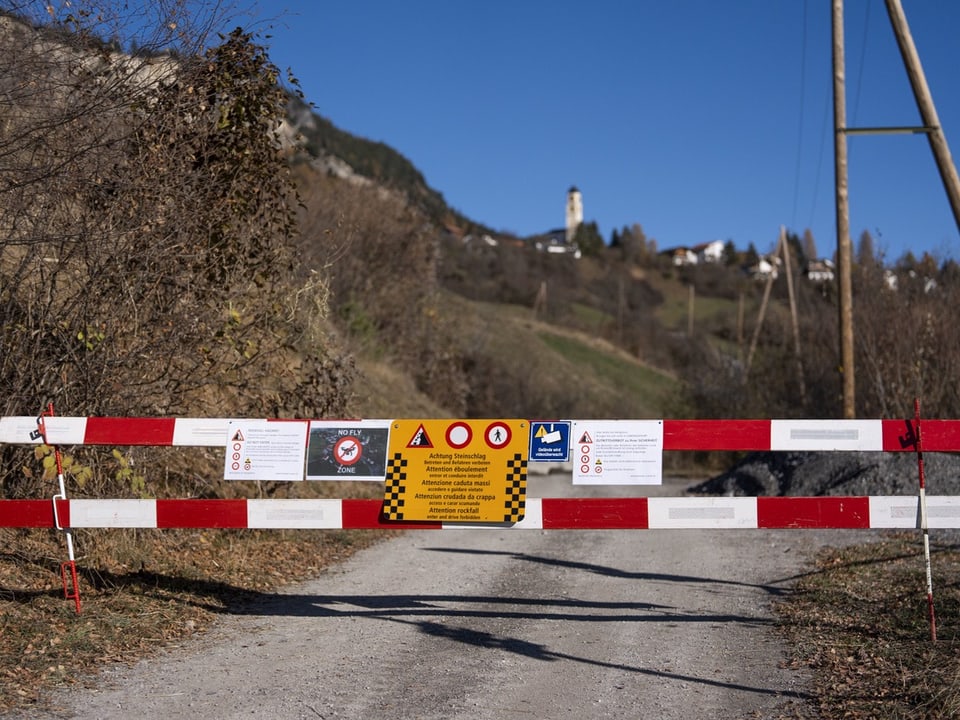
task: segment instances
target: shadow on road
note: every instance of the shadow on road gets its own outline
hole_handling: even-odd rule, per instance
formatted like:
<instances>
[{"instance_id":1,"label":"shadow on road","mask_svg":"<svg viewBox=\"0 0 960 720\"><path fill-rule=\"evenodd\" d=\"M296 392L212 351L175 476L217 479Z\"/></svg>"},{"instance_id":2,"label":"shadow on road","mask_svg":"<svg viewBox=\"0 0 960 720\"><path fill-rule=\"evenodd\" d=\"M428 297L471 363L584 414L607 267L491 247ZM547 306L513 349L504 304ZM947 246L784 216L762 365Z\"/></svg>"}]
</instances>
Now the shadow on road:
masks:
<instances>
[{"instance_id":1,"label":"shadow on road","mask_svg":"<svg viewBox=\"0 0 960 720\"><path fill-rule=\"evenodd\" d=\"M553 651L546 645L506 635L500 635L457 623L476 619L553 620L564 622L652 622L672 624L683 623L742 623L753 626L769 626L773 621L744 615L687 613L669 607L646 603L585 601L572 599L454 595L414 595L394 594L372 595L265 595L240 613L261 616L287 616L356 619L376 619L413 626L427 636L478 648L498 650L546 662L566 661L654 677L765 695L774 695L789 699L809 699L806 693L739 684ZM537 608L528 612L521 608Z\"/></svg>"},{"instance_id":2,"label":"shadow on road","mask_svg":"<svg viewBox=\"0 0 960 720\"><path fill-rule=\"evenodd\" d=\"M777 596L789 593L789 588L780 587L776 584L765 584L761 585L730 580L672 574L626 571L602 565L566 560L550 557L532 555L525 553L454 548L424 548L429 551L464 554L507 556L517 560L565 568L576 569L607 576L635 580L693 583L702 584L717 584L758 588L770 595ZM796 578L785 578L775 583L787 582Z\"/></svg>"}]
</instances>

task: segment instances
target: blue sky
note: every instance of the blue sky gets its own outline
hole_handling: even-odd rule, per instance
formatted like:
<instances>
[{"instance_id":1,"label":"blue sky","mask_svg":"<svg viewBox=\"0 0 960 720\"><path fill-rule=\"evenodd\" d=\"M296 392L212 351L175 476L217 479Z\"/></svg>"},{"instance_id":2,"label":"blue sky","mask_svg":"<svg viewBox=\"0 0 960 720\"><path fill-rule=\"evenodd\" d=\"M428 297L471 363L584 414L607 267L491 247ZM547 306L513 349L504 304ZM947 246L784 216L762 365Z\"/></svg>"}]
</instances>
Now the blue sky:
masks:
<instances>
[{"instance_id":1,"label":"blue sky","mask_svg":"<svg viewBox=\"0 0 960 720\"><path fill-rule=\"evenodd\" d=\"M836 246L832 125L831 0L598 0L592 4L555 0L279 0L260 3L261 22L254 26L278 67L292 70L317 111L348 132L388 144L410 159L453 208L495 229L527 235L562 226L566 190L575 184L583 194L585 220L594 220L607 240L613 229L638 223L660 248L719 239L765 251L773 248L781 225L797 233L811 229L820 255L831 256ZM925 135L848 137L851 235L854 243L865 229L890 263L909 251L960 259L960 236ZM882 0L845 0L847 125L854 127L921 125ZM954 158L960 154L960 3L953 0L901 0Z\"/></svg>"}]
</instances>

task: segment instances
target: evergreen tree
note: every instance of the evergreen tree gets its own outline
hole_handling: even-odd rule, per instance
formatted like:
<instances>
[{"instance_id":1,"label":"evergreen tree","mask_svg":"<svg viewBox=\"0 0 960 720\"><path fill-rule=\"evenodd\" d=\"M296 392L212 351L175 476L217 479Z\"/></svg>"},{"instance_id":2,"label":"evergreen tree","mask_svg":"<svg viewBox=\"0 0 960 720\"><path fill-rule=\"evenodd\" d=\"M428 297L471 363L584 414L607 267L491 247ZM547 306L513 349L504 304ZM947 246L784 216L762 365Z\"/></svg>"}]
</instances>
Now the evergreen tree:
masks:
<instances>
[{"instance_id":1,"label":"evergreen tree","mask_svg":"<svg viewBox=\"0 0 960 720\"><path fill-rule=\"evenodd\" d=\"M818 257L817 249L814 237L812 232L809 228L804 230L802 245L805 256L808 262L817 259Z\"/></svg>"},{"instance_id":2,"label":"evergreen tree","mask_svg":"<svg viewBox=\"0 0 960 720\"><path fill-rule=\"evenodd\" d=\"M864 267L872 267L878 263L875 254L873 240L871 234L866 230L861 233L858 242L856 260L858 264Z\"/></svg>"},{"instance_id":3,"label":"evergreen tree","mask_svg":"<svg viewBox=\"0 0 960 720\"><path fill-rule=\"evenodd\" d=\"M591 221L579 224L574 237L574 242L580 249L583 254L588 256L591 255L595 256L600 254L604 247L604 242L597 225L596 221Z\"/></svg>"},{"instance_id":4,"label":"evergreen tree","mask_svg":"<svg viewBox=\"0 0 960 720\"><path fill-rule=\"evenodd\" d=\"M733 239L728 239L724 246L723 253L723 264L729 267L738 263L739 255L732 240Z\"/></svg>"}]
</instances>

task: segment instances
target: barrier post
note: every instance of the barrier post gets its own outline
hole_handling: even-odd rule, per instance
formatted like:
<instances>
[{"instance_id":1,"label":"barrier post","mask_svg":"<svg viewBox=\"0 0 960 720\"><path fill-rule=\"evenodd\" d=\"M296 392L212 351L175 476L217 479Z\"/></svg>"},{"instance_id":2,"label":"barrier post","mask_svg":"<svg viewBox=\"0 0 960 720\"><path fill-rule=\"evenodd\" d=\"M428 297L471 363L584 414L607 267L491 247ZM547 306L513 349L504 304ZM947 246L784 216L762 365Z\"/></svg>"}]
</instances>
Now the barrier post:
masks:
<instances>
[{"instance_id":1,"label":"barrier post","mask_svg":"<svg viewBox=\"0 0 960 720\"><path fill-rule=\"evenodd\" d=\"M927 589L927 599L931 638L932 643L937 641L936 622L933 595L932 577L928 522L925 492L925 475L922 449L920 419L920 402L917 397L914 402L915 416L915 444L918 466L920 516L920 523L923 539Z\"/></svg>"},{"instance_id":2,"label":"barrier post","mask_svg":"<svg viewBox=\"0 0 960 720\"><path fill-rule=\"evenodd\" d=\"M56 464L59 492L52 497L54 523L56 528L64 532L68 553L68 560L60 565L60 571L65 599L74 600L76 612L80 615L81 609L81 603L75 559L73 540L71 528L61 525L58 511L57 500L67 500L63 470L62 456L58 445L49 443L44 417L54 417L54 406L52 401L44 412L43 410L37 420L39 436L45 445L50 446L53 450Z\"/></svg>"}]
</instances>

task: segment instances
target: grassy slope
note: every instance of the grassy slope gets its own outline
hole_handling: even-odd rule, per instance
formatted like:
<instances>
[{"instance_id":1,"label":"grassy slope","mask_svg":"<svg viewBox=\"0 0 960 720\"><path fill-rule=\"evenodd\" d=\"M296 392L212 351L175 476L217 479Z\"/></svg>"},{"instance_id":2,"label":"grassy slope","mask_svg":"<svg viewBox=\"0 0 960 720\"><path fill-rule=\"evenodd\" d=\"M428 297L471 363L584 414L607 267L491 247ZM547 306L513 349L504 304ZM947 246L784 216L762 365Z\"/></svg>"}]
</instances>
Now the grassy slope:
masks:
<instances>
[{"instance_id":1,"label":"grassy slope","mask_svg":"<svg viewBox=\"0 0 960 720\"><path fill-rule=\"evenodd\" d=\"M578 417L660 418L666 416L671 396L678 389L678 380L669 374L645 364L608 342L587 333L538 321L529 307L471 302L455 296L445 301L446 309L458 317L460 341L483 346L484 352L502 366L504 373L515 372L529 380L531 385L548 404L569 409L565 416Z\"/></svg>"}]
</instances>

